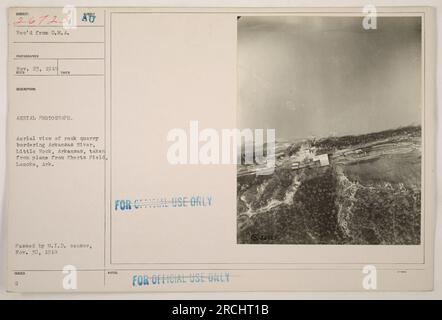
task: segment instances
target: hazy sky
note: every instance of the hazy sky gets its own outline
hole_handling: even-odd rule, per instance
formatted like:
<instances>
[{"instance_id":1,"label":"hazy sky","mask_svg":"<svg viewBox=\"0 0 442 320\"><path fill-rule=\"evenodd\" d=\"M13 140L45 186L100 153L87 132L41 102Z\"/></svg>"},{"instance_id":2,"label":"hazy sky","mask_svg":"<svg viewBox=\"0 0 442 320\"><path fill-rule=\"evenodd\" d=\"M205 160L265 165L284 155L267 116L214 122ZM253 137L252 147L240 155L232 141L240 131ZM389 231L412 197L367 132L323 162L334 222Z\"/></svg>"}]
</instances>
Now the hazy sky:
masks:
<instances>
[{"instance_id":1,"label":"hazy sky","mask_svg":"<svg viewBox=\"0 0 442 320\"><path fill-rule=\"evenodd\" d=\"M421 30L420 17L377 18L377 30L363 30L361 17L251 17L243 16L238 21L238 57L239 103L238 118L240 127L259 128L276 128L276 136L280 139L297 139L313 135L320 136L368 133L413 124L420 124L421 84Z\"/></svg>"}]
</instances>

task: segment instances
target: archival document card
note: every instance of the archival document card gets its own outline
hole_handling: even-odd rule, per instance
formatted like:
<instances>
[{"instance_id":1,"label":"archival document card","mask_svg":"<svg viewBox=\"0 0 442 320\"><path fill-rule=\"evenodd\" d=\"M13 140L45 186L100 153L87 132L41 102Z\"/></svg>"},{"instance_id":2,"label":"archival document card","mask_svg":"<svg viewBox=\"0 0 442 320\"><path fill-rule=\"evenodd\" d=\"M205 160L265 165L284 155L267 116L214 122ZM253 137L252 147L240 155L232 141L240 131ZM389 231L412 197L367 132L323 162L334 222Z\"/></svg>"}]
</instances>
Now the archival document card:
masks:
<instances>
[{"instance_id":1,"label":"archival document card","mask_svg":"<svg viewBox=\"0 0 442 320\"><path fill-rule=\"evenodd\" d=\"M7 195L8 243L8 289L13 292L118 291L156 291L431 290L433 286L433 260L435 207L434 178L435 12L427 7L301 8L219 8L205 9L69 7L58 8L9 8Z\"/></svg>"}]
</instances>

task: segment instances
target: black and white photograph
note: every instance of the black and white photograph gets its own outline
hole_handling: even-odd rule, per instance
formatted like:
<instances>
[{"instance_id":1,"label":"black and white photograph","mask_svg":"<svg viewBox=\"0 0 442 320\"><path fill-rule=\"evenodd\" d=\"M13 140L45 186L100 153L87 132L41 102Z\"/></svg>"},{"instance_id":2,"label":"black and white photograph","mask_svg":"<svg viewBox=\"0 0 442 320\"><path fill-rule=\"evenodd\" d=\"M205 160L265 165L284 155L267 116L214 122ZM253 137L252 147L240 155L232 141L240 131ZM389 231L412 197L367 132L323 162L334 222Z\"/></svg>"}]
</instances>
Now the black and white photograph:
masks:
<instances>
[{"instance_id":1,"label":"black and white photograph","mask_svg":"<svg viewBox=\"0 0 442 320\"><path fill-rule=\"evenodd\" d=\"M166 318L277 318L287 311L277 300L304 300L440 299L442 295L441 259L442 221L437 215L442 205L441 114L436 108L442 104L442 24L437 22L442 10L441 0L363 3L353 0L309 2L301 1L221 1L208 5L189 0L159 6L149 0L118 5L107 1L89 0L87 7L76 1L57 0L37 5L28 1L5 0L1 12L0 60L3 83L0 88L0 122L5 126L0 138L0 203L0 301L37 299L172 300L145 310L159 311Z\"/></svg>"},{"instance_id":2,"label":"black and white photograph","mask_svg":"<svg viewBox=\"0 0 442 320\"><path fill-rule=\"evenodd\" d=\"M238 38L238 98L237 123L239 128L264 129L275 129L275 171L270 175L256 175L259 165L239 163L237 169L237 243L242 244L399 245L419 245L421 241L421 224L423 212L421 208L422 130L422 22L420 17L377 17L375 25L370 28L364 27L363 17L291 16L238 16L237 24Z\"/></svg>"}]
</instances>

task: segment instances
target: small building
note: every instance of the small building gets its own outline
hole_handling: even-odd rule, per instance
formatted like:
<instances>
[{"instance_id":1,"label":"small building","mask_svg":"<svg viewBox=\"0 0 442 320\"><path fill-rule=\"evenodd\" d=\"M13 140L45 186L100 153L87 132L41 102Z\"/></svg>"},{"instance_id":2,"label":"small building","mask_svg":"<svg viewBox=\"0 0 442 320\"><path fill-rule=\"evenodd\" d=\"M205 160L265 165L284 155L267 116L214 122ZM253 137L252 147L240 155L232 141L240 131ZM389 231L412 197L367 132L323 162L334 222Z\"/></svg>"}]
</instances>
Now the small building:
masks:
<instances>
[{"instance_id":1,"label":"small building","mask_svg":"<svg viewBox=\"0 0 442 320\"><path fill-rule=\"evenodd\" d=\"M328 154L320 154L322 155L318 155L314 157L314 161L319 161L321 167L322 166L327 166L331 163L329 163L329 159Z\"/></svg>"}]
</instances>

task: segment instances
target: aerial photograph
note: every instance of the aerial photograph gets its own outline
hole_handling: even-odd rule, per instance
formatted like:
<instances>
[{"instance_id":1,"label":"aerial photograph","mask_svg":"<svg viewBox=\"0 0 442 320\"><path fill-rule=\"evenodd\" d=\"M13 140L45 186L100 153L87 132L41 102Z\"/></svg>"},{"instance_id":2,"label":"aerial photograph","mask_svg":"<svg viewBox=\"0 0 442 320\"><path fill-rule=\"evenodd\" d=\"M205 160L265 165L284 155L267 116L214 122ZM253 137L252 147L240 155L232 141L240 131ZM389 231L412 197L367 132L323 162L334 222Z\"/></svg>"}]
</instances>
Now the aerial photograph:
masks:
<instances>
[{"instance_id":1,"label":"aerial photograph","mask_svg":"<svg viewBox=\"0 0 442 320\"><path fill-rule=\"evenodd\" d=\"M421 209L422 131L422 62L421 56L422 40L421 19L417 17L378 17L376 28L365 29L361 17L291 16L242 16L237 19L238 41L238 100L237 123L239 128L276 129L275 154L276 165L273 173L266 175L257 174L260 164L240 162L237 167L237 244L324 245L419 245L421 241L421 223L423 213Z\"/></svg>"}]
</instances>

